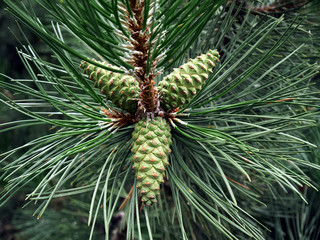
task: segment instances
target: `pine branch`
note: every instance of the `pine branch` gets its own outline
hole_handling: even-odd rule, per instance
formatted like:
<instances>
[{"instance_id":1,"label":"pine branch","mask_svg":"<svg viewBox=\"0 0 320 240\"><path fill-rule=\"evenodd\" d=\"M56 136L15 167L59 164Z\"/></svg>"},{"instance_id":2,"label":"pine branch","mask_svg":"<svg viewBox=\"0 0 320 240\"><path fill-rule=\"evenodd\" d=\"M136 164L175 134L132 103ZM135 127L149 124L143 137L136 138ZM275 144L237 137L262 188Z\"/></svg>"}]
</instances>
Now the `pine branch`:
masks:
<instances>
[{"instance_id":1,"label":"pine branch","mask_svg":"<svg viewBox=\"0 0 320 240\"><path fill-rule=\"evenodd\" d=\"M252 206L262 205L261 196L273 189L274 183L304 198L298 187L305 185L315 187L301 169L306 168L320 169L318 165L302 159L299 155L304 153L304 146L316 146L304 138L300 131L314 125L320 93L314 86L312 78L318 74L319 65L307 62L301 57L306 46L295 44L296 35L301 33L302 22L297 16L291 21L273 17L263 18L246 11L234 1L230 4L225 1L98 1L37 1L58 24L47 26L39 21L26 7L14 1L5 1L11 13L35 32L47 43L55 57L55 64L43 60L30 45L18 51L30 75L30 79L10 79L0 82L0 87L29 97L12 99L3 93L0 102L25 115L26 119L0 124L1 132L42 124L51 129L51 133L33 140L22 146L1 154L4 174L0 178L8 182L1 198L3 206L12 194L33 181L37 182L36 187L26 198L39 204L35 213L40 219L53 199L88 194L88 222L91 226L90 239L94 238L94 228L102 218L107 240L111 237L110 223L120 207L124 212L126 239L193 238L198 231L200 239L240 239L243 235L255 239L264 239L261 228L250 214L249 201ZM37 88L31 88L28 83L34 83ZM72 41L64 35L76 37ZM93 81L100 92L95 91ZM12 158L16 153L20 157Z\"/></svg>"}]
</instances>

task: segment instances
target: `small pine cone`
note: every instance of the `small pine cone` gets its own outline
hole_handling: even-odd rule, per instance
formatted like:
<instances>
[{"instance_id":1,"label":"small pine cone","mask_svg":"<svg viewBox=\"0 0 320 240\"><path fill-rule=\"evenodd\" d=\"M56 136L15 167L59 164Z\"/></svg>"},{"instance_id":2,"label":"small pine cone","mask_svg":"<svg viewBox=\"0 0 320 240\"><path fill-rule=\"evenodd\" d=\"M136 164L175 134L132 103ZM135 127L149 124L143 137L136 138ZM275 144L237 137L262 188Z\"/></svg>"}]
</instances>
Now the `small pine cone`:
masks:
<instances>
[{"instance_id":1,"label":"small pine cone","mask_svg":"<svg viewBox=\"0 0 320 240\"><path fill-rule=\"evenodd\" d=\"M167 76L159 83L158 90L159 90L161 106L167 110L171 110L189 103L196 94L200 91L204 84L210 73L212 73L212 69L219 60L219 54L217 50L209 50L209 52L205 54L202 54L194 59L190 59L189 61L178 68L175 68L173 72Z\"/></svg>"},{"instance_id":2,"label":"small pine cone","mask_svg":"<svg viewBox=\"0 0 320 240\"><path fill-rule=\"evenodd\" d=\"M160 194L160 184L163 180L165 173L165 168L168 164L169 166L168 157L171 151L170 146L172 144L171 135L171 129L166 120L159 117L157 117L153 120L149 119L149 121L144 118L136 124L132 135L133 139L132 150L134 154L133 159L134 164L133 168L135 169L138 182L137 186L140 190L142 200L147 206L157 201L155 196Z\"/></svg>"},{"instance_id":3,"label":"small pine cone","mask_svg":"<svg viewBox=\"0 0 320 240\"><path fill-rule=\"evenodd\" d=\"M107 99L112 101L116 106L130 113L135 113L137 106L138 99L139 95L139 87L138 83L135 78L129 75L121 74L106 70L98 67L83 60L80 65L81 68L84 69L84 73L88 74L90 80L94 81L94 86L100 89L101 93L105 95ZM118 68L109 64L108 67ZM104 64L106 62L98 62Z\"/></svg>"}]
</instances>

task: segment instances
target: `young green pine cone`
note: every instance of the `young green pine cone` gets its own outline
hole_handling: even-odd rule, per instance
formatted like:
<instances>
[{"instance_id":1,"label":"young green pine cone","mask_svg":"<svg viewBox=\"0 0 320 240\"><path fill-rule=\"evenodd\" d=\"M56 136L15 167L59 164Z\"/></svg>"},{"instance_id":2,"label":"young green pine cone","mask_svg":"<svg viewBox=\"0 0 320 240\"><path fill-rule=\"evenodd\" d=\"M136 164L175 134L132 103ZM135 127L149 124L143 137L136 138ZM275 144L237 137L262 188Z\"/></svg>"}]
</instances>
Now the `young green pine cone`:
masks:
<instances>
[{"instance_id":1,"label":"young green pine cone","mask_svg":"<svg viewBox=\"0 0 320 240\"><path fill-rule=\"evenodd\" d=\"M204 84L210 73L212 73L212 69L218 61L220 56L217 50L209 50L209 52L205 54L202 54L194 59L190 59L189 61L178 68L174 69L174 71L163 79L159 84L158 88L160 95L161 106L167 110L171 110L189 103L196 94L200 91Z\"/></svg>"},{"instance_id":2,"label":"young green pine cone","mask_svg":"<svg viewBox=\"0 0 320 240\"><path fill-rule=\"evenodd\" d=\"M160 183L163 182L165 168L168 164L169 166L168 157L171 151L170 146L172 142L171 138L170 127L166 120L159 117L157 117L153 120L149 119L149 121L144 118L136 124L132 135L133 137L132 152L134 153L133 160L134 164L133 168L135 169L138 182L137 186L140 190L142 200L147 205L157 202L156 195L160 194Z\"/></svg>"},{"instance_id":3,"label":"young green pine cone","mask_svg":"<svg viewBox=\"0 0 320 240\"><path fill-rule=\"evenodd\" d=\"M84 73L88 74L90 80L94 81L94 86L100 89L101 93L105 95L107 99L112 101L116 106L130 113L135 113L137 106L138 99L139 95L139 87L138 83L135 78L129 75L126 75L109 71L98 67L83 60L80 65L81 68L84 69ZM110 65L106 65L114 68L118 68ZM105 64L100 62L98 63Z\"/></svg>"}]
</instances>

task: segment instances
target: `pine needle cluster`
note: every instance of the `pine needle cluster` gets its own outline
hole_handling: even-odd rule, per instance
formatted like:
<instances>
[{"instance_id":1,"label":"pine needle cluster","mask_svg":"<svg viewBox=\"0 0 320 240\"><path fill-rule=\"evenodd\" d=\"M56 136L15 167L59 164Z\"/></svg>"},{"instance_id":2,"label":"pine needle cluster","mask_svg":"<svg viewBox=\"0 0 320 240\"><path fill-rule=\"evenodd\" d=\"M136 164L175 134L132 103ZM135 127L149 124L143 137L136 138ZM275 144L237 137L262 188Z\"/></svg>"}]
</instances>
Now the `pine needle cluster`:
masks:
<instances>
[{"instance_id":1,"label":"pine needle cluster","mask_svg":"<svg viewBox=\"0 0 320 240\"><path fill-rule=\"evenodd\" d=\"M284 16L265 15L244 1L206 0L73 0L68 1L34 0L46 13L47 19L38 19L31 6L18 1L4 0L9 12L36 34L50 49L53 57L50 61L43 59L31 45L22 47L17 51L30 75L30 79L13 79L8 76L0 83L0 87L14 93L14 98L1 94L1 103L25 115L24 119L1 124L0 132L33 126L46 125L48 133L0 155L4 165L2 179L7 183L1 197L1 206L5 204L15 192L32 182L36 182L36 186L25 199L38 204L34 213L40 219L54 199L89 195L87 223L92 227L88 238L93 240L95 225L102 220L106 239L110 239L112 217L122 211L124 220L121 225L127 239L239 239L243 238L264 239L262 228L251 213L253 207L262 205L261 196L274 191L275 185L304 199L304 195L298 188L302 186L315 187L302 169L309 168L320 169L319 165L301 157L306 147L317 147L303 137L303 131L315 125L314 117L318 114L320 92L312 81L319 71L319 65L304 54L307 46L295 40L298 34L309 36L299 15L287 20Z\"/></svg>"}]
</instances>

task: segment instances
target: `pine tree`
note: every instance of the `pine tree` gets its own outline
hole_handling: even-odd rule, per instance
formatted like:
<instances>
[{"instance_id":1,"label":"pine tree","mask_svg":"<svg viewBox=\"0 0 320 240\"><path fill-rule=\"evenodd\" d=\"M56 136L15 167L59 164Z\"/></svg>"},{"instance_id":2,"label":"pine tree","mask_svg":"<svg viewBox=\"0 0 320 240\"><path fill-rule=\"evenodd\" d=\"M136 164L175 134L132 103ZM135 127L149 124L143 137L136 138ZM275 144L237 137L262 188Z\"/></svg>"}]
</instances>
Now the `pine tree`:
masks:
<instances>
[{"instance_id":1,"label":"pine tree","mask_svg":"<svg viewBox=\"0 0 320 240\"><path fill-rule=\"evenodd\" d=\"M23 127L44 125L50 128L50 133L2 154L5 166L2 178L7 184L1 198L3 206L9 200L11 195L34 180L38 183L26 199L40 204L35 212L40 219L54 198L90 195L88 209L88 224L92 226L89 238L93 239L95 225L103 218L106 239L110 239L110 222L119 209L124 212L123 228L127 239L239 239L243 238L264 239L261 228L250 213L253 207L261 205L260 197L268 190L272 190L275 183L303 198L298 186L314 186L300 168L320 168L298 155L306 146L316 146L301 136L301 131L315 124L314 115L318 114L319 91L315 89L311 80L318 72L319 66L303 57L305 46L292 43L302 21L297 17L289 21L282 17L264 16L241 1L183 0L96 0L66 1L35 0L47 13L48 19L39 20L30 8L17 1L4 0L8 10L48 45L54 57L50 62L41 58L31 46L23 46L18 52L30 74L30 79L1 81L0 86L16 93L14 100L3 94L0 102L26 115L26 119L10 122L2 132ZM37 88L30 88L27 82L33 82ZM19 94L27 94L26 98L19 98Z\"/></svg>"}]
</instances>

